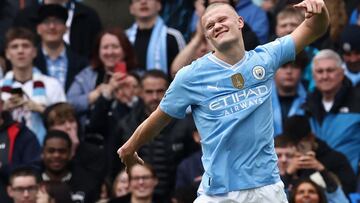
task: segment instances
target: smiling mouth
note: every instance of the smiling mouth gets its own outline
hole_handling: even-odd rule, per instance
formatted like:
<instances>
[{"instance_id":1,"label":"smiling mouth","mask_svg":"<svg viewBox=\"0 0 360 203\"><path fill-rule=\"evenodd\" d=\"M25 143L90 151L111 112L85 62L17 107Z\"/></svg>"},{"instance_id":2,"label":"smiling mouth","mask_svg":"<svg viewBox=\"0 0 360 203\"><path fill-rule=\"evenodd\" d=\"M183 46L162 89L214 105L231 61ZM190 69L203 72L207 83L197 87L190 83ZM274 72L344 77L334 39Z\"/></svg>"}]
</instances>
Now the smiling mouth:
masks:
<instances>
[{"instance_id":1,"label":"smiling mouth","mask_svg":"<svg viewBox=\"0 0 360 203\"><path fill-rule=\"evenodd\" d=\"M227 32L228 31L222 31L218 33L215 35L215 39L216 38L221 35Z\"/></svg>"}]
</instances>

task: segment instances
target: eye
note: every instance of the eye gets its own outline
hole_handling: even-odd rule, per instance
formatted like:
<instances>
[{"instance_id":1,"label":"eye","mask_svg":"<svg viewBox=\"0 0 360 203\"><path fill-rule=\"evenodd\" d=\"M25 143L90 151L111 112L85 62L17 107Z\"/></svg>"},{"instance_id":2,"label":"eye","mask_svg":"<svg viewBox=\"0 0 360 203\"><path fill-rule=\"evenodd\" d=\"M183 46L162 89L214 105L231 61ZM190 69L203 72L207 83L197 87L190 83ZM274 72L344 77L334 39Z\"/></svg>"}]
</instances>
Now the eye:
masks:
<instances>
[{"instance_id":1,"label":"eye","mask_svg":"<svg viewBox=\"0 0 360 203\"><path fill-rule=\"evenodd\" d=\"M211 29L215 26L214 25L212 22L210 25L209 23L206 27L207 30Z\"/></svg>"}]
</instances>

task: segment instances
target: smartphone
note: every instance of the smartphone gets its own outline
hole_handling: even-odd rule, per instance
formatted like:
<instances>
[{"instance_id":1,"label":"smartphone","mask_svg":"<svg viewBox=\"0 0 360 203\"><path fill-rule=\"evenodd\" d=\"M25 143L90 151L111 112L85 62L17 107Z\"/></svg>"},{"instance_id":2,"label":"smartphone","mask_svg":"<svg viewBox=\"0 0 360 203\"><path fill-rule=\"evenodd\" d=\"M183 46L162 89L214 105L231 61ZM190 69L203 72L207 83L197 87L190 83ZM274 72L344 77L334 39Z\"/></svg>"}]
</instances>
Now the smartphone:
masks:
<instances>
[{"instance_id":1,"label":"smartphone","mask_svg":"<svg viewBox=\"0 0 360 203\"><path fill-rule=\"evenodd\" d=\"M116 64L114 68L114 73L120 72L124 74L128 73L127 72L127 67L125 62L121 62L121 63Z\"/></svg>"},{"instance_id":2,"label":"smartphone","mask_svg":"<svg viewBox=\"0 0 360 203\"><path fill-rule=\"evenodd\" d=\"M23 92L22 88L12 88L10 92L12 94L18 95L22 97L23 96Z\"/></svg>"}]
</instances>

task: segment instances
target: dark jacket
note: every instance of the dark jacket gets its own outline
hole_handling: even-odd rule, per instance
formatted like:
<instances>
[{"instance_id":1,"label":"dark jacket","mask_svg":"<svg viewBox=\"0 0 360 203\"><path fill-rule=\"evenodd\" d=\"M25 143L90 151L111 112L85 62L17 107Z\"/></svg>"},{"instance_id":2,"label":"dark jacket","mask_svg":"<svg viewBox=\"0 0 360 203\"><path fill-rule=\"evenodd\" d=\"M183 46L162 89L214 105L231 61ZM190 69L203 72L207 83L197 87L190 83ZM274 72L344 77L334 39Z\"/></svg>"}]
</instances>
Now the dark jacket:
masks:
<instances>
[{"instance_id":1,"label":"dark jacket","mask_svg":"<svg viewBox=\"0 0 360 203\"><path fill-rule=\"evenodd\" d=\"M160 133L158 136L153 139L150 143L146 144L138 150L138 153L143 160L153 166L157 174L159 180L159 184L155 190L155 194L164 197L161 199L168 198L174 187L176 172L176 168L180 161L193 152L194 152L197 146L192 138L193 125L194 127L192 119L189 118L181 120L173 119ZM121 120L117 134L118 135L116 145L118 147L128 140L135 130L147 117L145 110L145 106L141 99L128 115ZM119 162L117 157L117 162Z\"/></svg>"},{"instance_id":2,"label":"dark jacket","mask_svg":"<svg viewBox=\"0 0 360 203\"><path fill-rule=\"evenodd\" d=\"M68 62L68 67L65 84L65 92L67 92L75 77L78 73L88 65L87 59L75 53L67 46L66 47L66 54ZM38 68L43 74L48 75L48 70L45 57L41 48L39 46L37 56L34 60L34 66Z\"/></svg>"},{"instance_id":3,"label":"dark jacket","mask_svg":"<svg viewBox=\"0 0 360 203\"><path fill-rule=\"evenodd\" d=\"M0 202L7 202L1 197L7 196L6 191L6 187L8 180L9 174L11 170L17 167L24 165L35 165L40 159L41 148L36 137L25 125L17 123L13 120L8 112L2 112L1 115L4 123L0 127L0 182ZM9 143L7 138L8 134L8 128L14 125L17 125L19 130L15 139L12 154L12 158L10 162L7 157L9 147Z\"/></svg>"},{"instance_id":4,"label":"dark jacket","mask_svg":"<svg viewBox=\"0 0 360 203\"><path fill-rule=\"evenodd\" d=\"M350 163L355 173L358 171L358 165L360 158L360 87L353 87L351 81L345 78L338 92L336 93L333 105L329 112L326 112L322 103L322 95L318 89L308 96L304 107L307 115L310 116L310 121L312 130L317 137L327 143L331 148L344 154Z\"/></svg>"},{"instance_id":5,"label":"dark jacket","mask_svg":"<svg viewBox=\"0 0 360 203\"><path fill-rule=\"evenodd\" d=\"M102 27L100 19L95 10L81 3L74 1L75 7L74 14L72 22L70 29L70 48L78 54L87 57L89 57L91 53L96 36L101 31ZM41 5L38 4L27 7L19 12L14 21L14 26L21 26L26 27L32 30L36 33L36 27L38 19L38 11Z\"/></svg>"}]
</instances>

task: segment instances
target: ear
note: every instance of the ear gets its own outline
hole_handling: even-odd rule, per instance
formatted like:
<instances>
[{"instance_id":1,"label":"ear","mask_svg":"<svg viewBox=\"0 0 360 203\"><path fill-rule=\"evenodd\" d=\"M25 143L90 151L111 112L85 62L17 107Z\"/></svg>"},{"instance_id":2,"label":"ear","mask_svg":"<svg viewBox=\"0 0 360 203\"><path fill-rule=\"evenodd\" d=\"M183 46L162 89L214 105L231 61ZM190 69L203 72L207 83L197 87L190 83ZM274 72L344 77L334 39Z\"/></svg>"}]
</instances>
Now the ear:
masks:
<instances>
[{"instance_id":1,"label":"ear","mask_svg":"<svg viewBox=\"0 0 360 203\"><path fill-rule=\"evenodd\" d=\"M41 24L38 24L36 27L37 34L40 35L41 29Z\"/></svg>"},{"instance_id":2,"label":"ear","mask_svg":"<svg viewBox=\"0 0 360 203\"><path fill-rule=\"evenodd\" d=\"M133 5L133 3L130 3L129 8L129 13L134 16Z\"/></svg>"},{"instance_id":3,"label":"ear","mask_svg":"<svg viewBox=\"0 0 360 203\"><path fill-rule=\"evenodd\" d=\"M7 186L7 192L9 196L9 197L13 198L13 192L10 186Z\"/></svg>"},{"instance_id":4,"label":"ear","mask_svg":"<svg viewBox=\"0 0 360 203\"><path fill-rule=\"evenodd\" d=\"M240 16L239 15L238 20L239 30L243 28L244 26L244 19Z\"/></svg>"}]
</instances>

